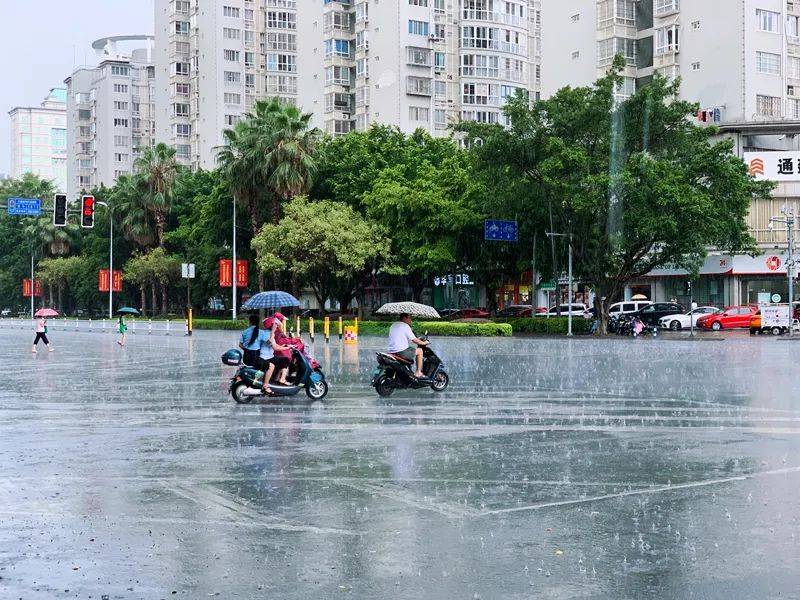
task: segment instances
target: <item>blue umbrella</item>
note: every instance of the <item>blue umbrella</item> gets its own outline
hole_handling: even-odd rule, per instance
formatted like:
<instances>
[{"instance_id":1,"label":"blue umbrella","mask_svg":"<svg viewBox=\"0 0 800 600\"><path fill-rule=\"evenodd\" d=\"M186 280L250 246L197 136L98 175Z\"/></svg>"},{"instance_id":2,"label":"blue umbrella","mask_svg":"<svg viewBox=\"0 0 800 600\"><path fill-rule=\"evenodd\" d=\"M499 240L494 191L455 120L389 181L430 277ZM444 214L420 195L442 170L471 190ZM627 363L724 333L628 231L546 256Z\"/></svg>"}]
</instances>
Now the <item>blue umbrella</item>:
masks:
<instances>
[{"instance_id":1,"label":"blue umbrella","mask_svg":"<svg viewBox=\"0 0 800 600\"><path fill-rule=\"evenodd\" d=\"M266 292L261 292L253 296L240 307L244 310L259 310L263 309L268 310L286 307L299 307L300 303L295 297L288 293L283 291L270 291Z\"/></svg>"}]
</instances>

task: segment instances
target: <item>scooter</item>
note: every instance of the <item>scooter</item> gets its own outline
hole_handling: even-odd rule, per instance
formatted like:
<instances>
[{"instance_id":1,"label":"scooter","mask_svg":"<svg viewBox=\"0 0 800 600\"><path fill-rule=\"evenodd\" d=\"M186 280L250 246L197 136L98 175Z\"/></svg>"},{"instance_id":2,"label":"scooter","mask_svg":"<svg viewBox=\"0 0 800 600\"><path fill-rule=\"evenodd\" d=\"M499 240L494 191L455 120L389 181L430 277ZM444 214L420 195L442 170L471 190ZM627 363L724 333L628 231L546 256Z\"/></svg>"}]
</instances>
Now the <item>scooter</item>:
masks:
<instances>
[{"instance_id":1,"label":"scooter","mask_svg":"<svg viewBox=\"0 0 800 600\"><path fill-rule=\"evenodd\" d=\"M414 361L409 361L396 354L385 352L376 352L378 364L373 373L372 385L380 396L385 397L391 396L395 389L418 389L429 387L438 393L443 391L449 386L449 377L445 370L442 361L430 347L426 345L421 347L423 352L423 368L424 378L416 378L414 374L416 366ZM427 334L420 339L428 341Z\"/></svg>"},{"instance_id":2,"label":"scooter","mask_svg":"<svg viewBox=\"0 0 800 600\"><path fill-rule=\"evenodd\" d=\"M222 360L224 364L240 367L231 380L230 393L233 399L240 404L247 404L256 399L264 399L294 396L304 389L306 394L311 400L318 401L323 399L328 394L329 388L323 372L319 364L302 350L293 347L287 379L291 385L283 385L276 383L269 383L272 395L264 393L263 386L264 372L252 366L241 365L242 354L237 350L230 350L223 355Z\"/></svg>"}]
</instances>

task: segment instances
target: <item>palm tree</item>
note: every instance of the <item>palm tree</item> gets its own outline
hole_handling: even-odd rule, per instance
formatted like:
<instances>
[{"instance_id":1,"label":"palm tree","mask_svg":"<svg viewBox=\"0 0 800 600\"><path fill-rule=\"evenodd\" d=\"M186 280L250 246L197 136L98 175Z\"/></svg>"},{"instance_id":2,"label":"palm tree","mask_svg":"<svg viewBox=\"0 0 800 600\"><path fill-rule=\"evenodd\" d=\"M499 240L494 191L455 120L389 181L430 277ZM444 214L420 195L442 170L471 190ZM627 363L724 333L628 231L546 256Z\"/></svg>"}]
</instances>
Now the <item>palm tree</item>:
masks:
<instances>
[{"instance_id":1,"label":"palm tree","mask_svg":"<svg viewBox=\"0 0 800 600\"><path fill-rule=\"evenodd\" d=\"M226 144L218 150L217 159L222 176L227 182L233 194L236 206L243 205L249 213L253 235L257 234L263 223L261 212L262 191L265 185L262 175L261 159L257 151L257 133L250 120L238 122L233 128L222 131Z\"/></svg>"},{"instance_id":2,"label":"palm tree","mask_svg":"<svg viewBox=\"0 0 800 600\"><path fill-rule=\"evenodd\" d=\"M135 169L144 182L147 190L147 206L154 219L156 240L158 247L163 248L166 222L172 206L175 179L180 168L176 158L176 149L160 142L153 148L146 148L135 162Z\"/></svg>"},{"instance_id":3,"label":"palm tree","mask_svg":"<svg viewBox=\"0 0 800 600\"><path fill-rule=\"evenodd\" d=\"M126 238L143 249L151 248L156 243L155 223L153 217L148 208L146 187L142 179L136 176L122 175L110 192L109 203L112 213L119 218L119 223Z\"/></svg>"},{"instance_id":4,"label":"palm tree","mask_svg":"<svg viewBox=\"0 0 800 600\"><path fill-rule=\"evenodd\" d=\"M259 128L264 130L267 143L264 148L264 173L267 184L272 193L272 219L275 224L280 220L282 204L310 190L317 170L317 164L314 153L321 136L320 129L310 127L311 113L303 113L294 105L283 103L274 98L264 109L262 116L257 113L256 117L261 119Z\"/></svg>"}]
</instances>

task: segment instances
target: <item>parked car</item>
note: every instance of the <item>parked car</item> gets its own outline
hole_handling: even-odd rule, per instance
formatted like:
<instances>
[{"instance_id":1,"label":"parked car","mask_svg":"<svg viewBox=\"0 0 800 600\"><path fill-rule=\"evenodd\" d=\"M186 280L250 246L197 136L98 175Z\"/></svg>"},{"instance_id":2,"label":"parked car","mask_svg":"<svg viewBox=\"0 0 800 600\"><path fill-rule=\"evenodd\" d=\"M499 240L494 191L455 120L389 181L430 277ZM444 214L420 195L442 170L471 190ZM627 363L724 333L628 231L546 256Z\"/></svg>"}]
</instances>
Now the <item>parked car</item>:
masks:
<instances>
[{"instance_id":1,"label":"parked car","mask_svg":"<svg viewBox=\"0 0 800 600\"><path fill-rule=\"evenodd\" d=\"M589 318L590 314L588 305L581 303L574 303L572 304L562 304L558 307L554 306L544 313L537 313L536 317L551 317L556 316L560 313L561 316L567 316L571 313L573 317L578 317Z\"/></svg>"},{"instance_id":2,"label":"parked car","mask_svg":"<svg viewBox=\"0 0 800 600\"><path fill-rule=\"evenodd\" d=\"M633 318L638 317L647 327L657 327L660 319L665 316L682 313L686 310L679 304L671 302L664 302L662 303L653 303L646 306L635 312L629 314Z\"/></svg>"},{"instance_id":3,"label":"parked car","mask_svg":"<svg viewBox=\"0 0 800 600\"><path fill-rule=\"evenodd\" d=\"M697 321L703 316L722 312L719 308L711 306L698 307L684 314L676 314L664 316L659 321L660 328L669 329L675 331L691 328L692 322L697 326Z\"/></svg>"},{"instance_id":4,"label":"parked car","mask_svg":"<svg viewBox=\"0 0 800 600\"><path fill-rule=\"evenodd\" d=\"M631 300L632 301L627 301L614 303L609 306L609 317L614 316L618 316L621 314L632 314L651 304L651 301L643 301L639 300L635 301Z\"/></svg>"},{"instance_id":5,"label":"parked car","mask_svg":"<svg viewBox=\"0 0 800 600\"><path fill-rule=\"evenodd\" d=\"M465 308L460 310L460 314L458 318L463 319L474 319L479 318L483 319L487 318L491 315L487 310L480 308Z\"/></svg>"},{"instance_id":6,"label":"parked car","mask_svg":"<svg viewBox=\"0 0 800 600\"><path fill-rule=\"evenodd\" d=\"M510 305L497 312L497 317L530 317L532 313L531 312L531 305ZM542 307L537 307L535 312L546 312L547 309Z\"/></svg>"},{"instance_id":7,"label":"parked car","mask_svg":"<svg viewBox=\"0 0 800 600\"><path fill-rule=\"evenodd\" d=\"M757 305L746 305L744 306L731 306L726 308L723 312L706 315L698 319L697 324L701 329L718 331L722 329L743 328L750 328L750 318L758 311Z\"/></svg>"},{"instance_id":8,"label":"parked car","mask_svg":"<svg viewBox=\"0 0 800 600\"><path fill-rule=\"evenodd\" d=\"M0 312L0 316L5 317L10 317L12 312L10 308L6 308L1 311Z\"/></svg>"}]
</instances>

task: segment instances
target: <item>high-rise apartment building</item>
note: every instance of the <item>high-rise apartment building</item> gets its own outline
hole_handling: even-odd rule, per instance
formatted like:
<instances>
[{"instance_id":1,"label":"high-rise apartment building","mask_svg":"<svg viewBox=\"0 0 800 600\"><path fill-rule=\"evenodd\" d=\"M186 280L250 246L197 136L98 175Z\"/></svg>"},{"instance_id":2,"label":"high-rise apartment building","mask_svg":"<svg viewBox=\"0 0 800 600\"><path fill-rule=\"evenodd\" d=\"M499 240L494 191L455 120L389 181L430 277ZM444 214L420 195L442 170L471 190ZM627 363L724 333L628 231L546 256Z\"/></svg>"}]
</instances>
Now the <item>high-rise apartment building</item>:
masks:
<instances>
[{"instance_id":1,"label":"high-rise apartment building","mask_svg":"<svg viewBox=\"0 0 800 600\"><path fill-rule=\"evenodd\" d=\"M52 180L58 192L66 190L67 184L67 169L66 90L62 88L53 88L39 107L16 107L9 111L11 123L11 177L17 178L28 172L36 174L45 179Z\"/></svg>"},{"instance_id":2,"label":"high-rise apartment building","mask_svg":"<svg viewBox=\"0 0 800 600\"><path fill-rule=\"evenodd\" d=\"M67 87L67 142L69 150L67 193L73 198L81 192L103 184L111 187L120 175L133 173L133 163L143 149L151 146L154 142L153 99L155 87L155 72L152 60L152 36L120 36L98 39L92 46L100 55L100 64L95 67L81 67L65 80ZM140 45L124 52L120 45Z\"/></svg>"},{"instance_id":3,"label":"high-rise apartment building","mask_svg":"<svg viewBox=\"0 0 800 600\"><path fill-rule=\"evenodd\" d=\"M549 95L565 85L587 85L605 73L617 53L625 55L624 83L618 92L621 97L630 96L638 84L645 83L656 73L672 78L681 76L683 98L701 103L702 119L720 123L800 117L800 3L786 0L574 0L570 2L545 2L543 8L543 54L546 58L542 87L543 94Z\"/></svg>"},{"instance_id":4,"label":"high-rise apartment building","mask_svg":"<svg viewBox=\"0 0 800 600\"><path fill-rule=\"evenodd\" d=\"M460 119L500 123L502 104L519 89L536 96L539 92L540 0L302 0L213 0L200 4L195 0L156 0L156 127L158 139L175 145L184 163L205 168L214 167L215 148L223 144L222 130L233 125L257 98L278 97L314 114L314 124L333 136L367 128L374 123L392 124L409 133L419 127L446 136L448 125Z\"/></svg>"}]
</instances>

